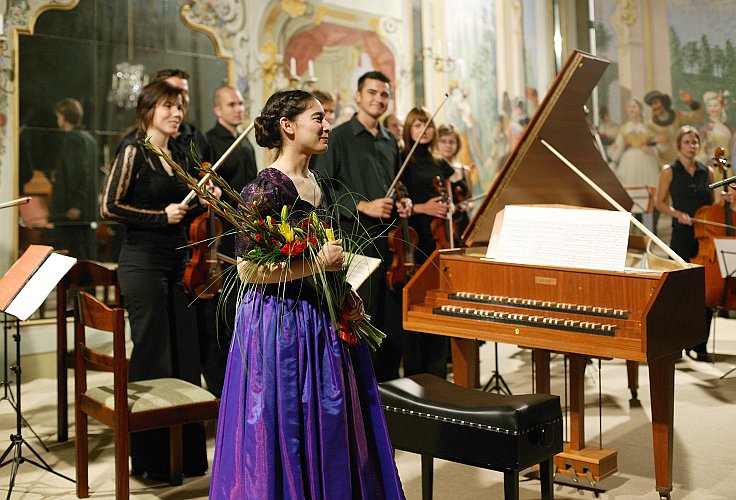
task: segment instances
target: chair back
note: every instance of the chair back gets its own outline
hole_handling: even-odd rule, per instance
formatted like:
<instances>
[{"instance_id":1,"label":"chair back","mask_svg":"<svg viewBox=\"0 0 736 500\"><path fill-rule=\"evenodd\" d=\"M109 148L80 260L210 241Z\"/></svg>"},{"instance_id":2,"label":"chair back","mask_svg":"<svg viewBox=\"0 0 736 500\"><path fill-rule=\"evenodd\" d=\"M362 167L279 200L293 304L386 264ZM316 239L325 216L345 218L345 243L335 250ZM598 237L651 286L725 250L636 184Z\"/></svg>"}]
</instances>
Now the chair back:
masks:
<instances>
[{"instance_id":1,"label":"chair back","mask_svg":"<svg viewBox=\"0 0 736 500\"><path fill-rule=\"evenodd\" d=\"M57 309L56 319L57 331L57 418L58 441L63 442L68 439L68 404L67 381L67 369L74 366L75 361L68 352L67 343L67 318L73 316L74 311L67 302L67 291L101 286L105 287L105 301L117 305L121 305L121 299L116 270L109 268L98 262L87 260L78 260L56 287ZM111 287L113 291L113 300L109 301L109 293Z\"/></svg>"},{"instance_id":2,"label":"chair back","mask_svg":"<svg viewBox=\"0 0 736 500\"><path fill-rule=\"evenodd\" d=\"M77 395L84 394L87 389L87 374L88 370L112 372L115 397L115 409L127 414L127 394L128 362L126 358L125 341L125 322L124 309L108 306L87 292L81 291L78 295L75 313L75 386ZM112 356L94 349L87 345L86 338L86 328L112 333L113 352Z\"/></svg>"}]
</instances>

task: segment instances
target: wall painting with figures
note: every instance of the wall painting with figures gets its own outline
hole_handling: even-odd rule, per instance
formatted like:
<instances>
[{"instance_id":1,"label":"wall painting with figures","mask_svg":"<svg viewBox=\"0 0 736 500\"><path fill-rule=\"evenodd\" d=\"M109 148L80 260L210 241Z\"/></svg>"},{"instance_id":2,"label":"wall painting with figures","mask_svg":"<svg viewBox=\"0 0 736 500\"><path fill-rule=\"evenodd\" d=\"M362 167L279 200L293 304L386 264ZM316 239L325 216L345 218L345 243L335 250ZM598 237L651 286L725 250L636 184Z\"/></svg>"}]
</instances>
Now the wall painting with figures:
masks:
<instances>
[{"instance_id":1,"label":"wall painting with figures","mask_svg":"<svg viewBox=\"0 0 736 500\"><path fill-rule=\"evenodd\" d=\"M683 119L676 124L691 124L700 130L701 142L700 161L708 163L718 146L724 148L727 159L735 157L734 132L736 125L736 51L732 21L736 15L736 3L725 0L655 0L649 2L616 2L596 0L596 34L598 54L610 60L611 64L600 85L600 104L610 115L602 118L601 131L606 141L612 168L616 169L625 185L641 179L628 177L627 157L632 156L631 149L638 149L635 156L655 162L657 167L671 160L658 143L658 129L639 125L640 137L634 140L627 134L636 128L632 123L652 124L656 110L648 103L656 90L664 96L665 104L669 104L672 113ZM617 136L627 136L627 140L615 140ZM700 112L692 112L699 105Z\"/></svg>"}]
</instances>

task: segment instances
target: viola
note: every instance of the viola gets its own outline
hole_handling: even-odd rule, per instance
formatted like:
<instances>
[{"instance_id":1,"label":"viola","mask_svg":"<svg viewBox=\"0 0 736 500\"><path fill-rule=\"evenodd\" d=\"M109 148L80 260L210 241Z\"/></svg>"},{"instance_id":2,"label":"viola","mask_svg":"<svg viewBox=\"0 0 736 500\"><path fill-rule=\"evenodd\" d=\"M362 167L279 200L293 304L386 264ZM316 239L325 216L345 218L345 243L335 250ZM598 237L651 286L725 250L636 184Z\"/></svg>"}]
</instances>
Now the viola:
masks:
<instances>
[{"instance_id":1,"label":"viola","mask_svg":"<svg viewBox=\"0 0 736 500\"><path fill-rule=\"evenodd\" d=\"M415 263L414 252L418 242L418 235L415 229L409 226L407 218L400 218L400 222L398 226L390 230L387 237L389 247L393 255L393 258L390 266L386 273L387 284L390 289L395 292L411 278L416 270ZM396 197L400 201L407 197L405 186L399 180L395 186Z\"/></svg>"},{"instance_id":2,"label":"viola","mask_svg":"<svg viewBox=\"0 0 736 500\"><path fill-rule=\"evenodd\" d=\"M452 218L446 217L444 218L434 218L431 223L430 227L437 249L441 249L454 248L452 233L453 234ZM435 190L442 200L449 207L451 201L447 192L445 184L440 176L435 176L432 181Z\"/></svg>"},{"instance_id":3,"label":"viola","mask_svg":"<svg viewBox=\"0 0 736 500\"><path fill-rule=\"evenodd\" d=\"M195 218L189 228L189 240L192 245L192 256L186 266L183 279L186 290L195 297L203 299L211 299L215 297L222 287L223 281L220 258L217 251L220 238L222 234L222 223L216 216L214 210L209 210Z\"/></svg>"},{"instance_id":4,"label":"viola","mask_svg":"<svg viewBox=\"0 0 736 500\"><path fill-rule=\"evenodd\" d=\"M731 204L723 200L719 202L701 207L697 210L694 217L694 233L699 245L698 254L691 259L692 263L703 265L705 269L706 305L710 307L736 308L736 282L722 278L715 246L714 238L734 237ZM728 163L724 158L725 150L719 147L715 152L713 163L714 167L720 170L725 180Z\"/></svg>"}]
</instances>

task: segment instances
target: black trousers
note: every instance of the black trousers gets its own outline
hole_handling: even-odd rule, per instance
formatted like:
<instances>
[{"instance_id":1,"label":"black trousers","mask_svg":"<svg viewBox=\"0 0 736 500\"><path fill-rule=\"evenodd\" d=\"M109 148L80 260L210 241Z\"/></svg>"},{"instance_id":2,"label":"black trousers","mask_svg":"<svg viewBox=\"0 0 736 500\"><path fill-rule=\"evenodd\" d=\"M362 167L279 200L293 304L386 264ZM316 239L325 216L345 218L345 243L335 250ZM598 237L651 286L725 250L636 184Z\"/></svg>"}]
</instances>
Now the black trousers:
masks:
<instances>
[{"instance_id":1,"label":"black trousers","mask_svg":"<svg viewBox=\"0 0 736 500\"><path fill-rule=\"evenodd\" d=\"M130 358L129 381L169 377L178 378L200 386L199 346L197 338L196 315L193 307L188 307L191 299L184 291L181 281L187 256L186 251L129 244L127 240L122 247L119 262L118 275L123 303L128 313L134 347ZM169 468L168 439L168 429L157 429L150 431L135 433L131 436L131 453L134 472L145 472L161 478L168 477ZM189 424L184 426L183 449L184 473L188 475L201 475L207 470L206 446L204 429L201 424Z\"/></svg>"}]
</instances>

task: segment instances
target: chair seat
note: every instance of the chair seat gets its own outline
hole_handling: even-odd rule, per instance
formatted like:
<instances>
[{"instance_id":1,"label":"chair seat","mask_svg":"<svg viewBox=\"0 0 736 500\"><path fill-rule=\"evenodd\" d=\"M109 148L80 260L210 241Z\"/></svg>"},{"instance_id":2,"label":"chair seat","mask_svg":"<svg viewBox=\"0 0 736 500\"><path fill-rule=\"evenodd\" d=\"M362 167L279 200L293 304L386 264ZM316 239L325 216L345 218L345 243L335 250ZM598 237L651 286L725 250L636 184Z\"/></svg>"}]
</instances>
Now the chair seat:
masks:
<instances>
[{"instance_id":1,"label":"chair seat","mask_svg":"<svg viewBox=\"0 0 736 500\"><path fill-rule=\"evenodd\" d=\"M168 378L128 382L128 406L131 413L136 413L183 405L214 401L216 397L203 388L179 379ZM114 389L112 385L108 385L88 389L85 394L89 398L114 410Z\"/></svg>"},{"instance_id":2,"label":"chair seat","mask_svg":"<svg viewBox=\"0 0 736 500\"><path fill-rule=\"evenodd\" d=\"M528 432L541 424L556 420L561 418L559 398L544 394L530 394L517 396L488 393L469 388L464 388L440 378L425 374L421 374L381 383L379 387L382 403L387 411L411 412L417 416L463 425L519 435Z\"/></svg>"}]
</instances>

